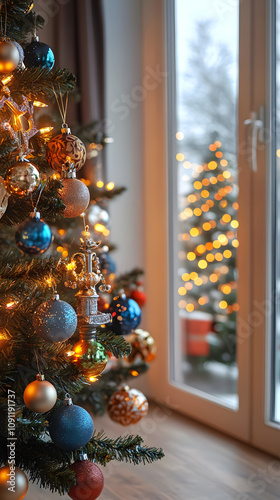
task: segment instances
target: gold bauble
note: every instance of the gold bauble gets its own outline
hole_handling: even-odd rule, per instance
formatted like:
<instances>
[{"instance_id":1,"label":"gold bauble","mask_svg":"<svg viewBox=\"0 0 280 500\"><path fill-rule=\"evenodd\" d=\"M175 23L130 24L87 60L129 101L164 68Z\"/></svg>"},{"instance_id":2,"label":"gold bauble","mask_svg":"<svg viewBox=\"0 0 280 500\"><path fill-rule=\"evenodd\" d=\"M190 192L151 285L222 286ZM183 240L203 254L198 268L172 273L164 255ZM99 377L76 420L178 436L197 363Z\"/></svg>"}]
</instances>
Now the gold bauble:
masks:
<instances>
[{"instance_id":1,"label":"gold bauble","mask_svg":"<svg viewBox=\"0 0 280 500\"><path fill-rule=\"evenodd\" d=\"M80 170L85 163L86 159L86 150L84 145L82 141L77 137L71 134L67 133L63 133L56 136L49 141L47 146L46 155L46 159L50 166L55 170L61 173L64 165L69 164L73 164L76 171Z\"/></svg>"},{"instance_id":2,"label":"gold bauble","mask_svg":"<svg viewBox=\"0 0 280 500\"><path fill-rule=\"evenodd\" d=\"M8 193L19 196L26 196L30 194L38 187L40 179L40 175L37 169L33 164L26 160L19 160L10 166L6 173L5 180L5 186Z\"/></svg>"},{"instance_id":3,"label":"gold bauble","mask_svg":"<svg viewBox=\"0 0 280 500\"><path fill-rule=\"evenodd\" d=\"M37 375L36 380L29 384L26 388L23 396L25 405L32 411L39 413L44 413L52 409L55 404L57 400L57 393L55 387L49 382L45 380L43 375Z\"/></svg>"},{"instance_id":4,"label":"gold bauble","mask_svg":"<svg viewBox=\"0 0 280 500\"><path fill-rule=\"evenodd\" d=\"M99 343L94 339L86 340L82 339L73 346L72 350L74 353L72 360L81 368L86 379L90 382L94 382L98 376L102 373L105 368L107 364L108 358L105 348Z\"/></svg>"},{"instance_id":5,"label":"gold bauble","mask_svg":"<svg viewBox=\"0 0 280 500\"><path fill-rule=\"evenodd\" d=\"M3 40L1 41L0 42L0 73L3 74L9 73L16 69L19 63L20 57L19 51L18 50L16 46L12 43L8 41Z\"/></svg>"},{"instance_id":6,"label":"gold bauble","mask_svg":"<svg viewBox=\"0 0 280 500\"><path fill-rule=\"evenodd\" d=\"M78 216L82 214L87 208L89 204L90 200L90 194L88 189L86 185L81 181L75 178L67 178L62 180L63 187L60 192L61 198L66 208L63 214L66 218L70 218Z\"/></svg>"},{"instance_id":7,"label":"gold bauble","mask_svg":"<svg viewBox=\"0 0 280 500\"><path fill-rule=\"evenodd\" d=\"M130 389L127 385L120 390L115 392L111 397L109 401L107 409L109 415L111 419L119 423L124 426L135 424L141 420L147 414L149 406L146 398L143 393L135 389Z\"/></svg>"},{"instance_id":8,"label":"gold bauble","mask_svg":"<svg viewBox=\"0 0 280 500\"><path fill-rule=\"evenodd\" d=\"M17 467L13 465L9 466L8 465L0 468L0 500L21 500L25 497L28 490L28 481L27 477L23 471Z\"/></svg>"},{"instance_id":9,"label":"gold bauble","mask_svg":"<svg viewBox=\"0 0 280 500\"><path fill-rule=\"evenodd\" d=\"M149 363L155 359L156 355L156 347L155 342L153 338L150 333L144 330L140 329L136 329L131 335L126 336L126 341L131 344L131 351L127 359L130 363L134 362L137 358L141 358L145 362Z\"/></svg>"}]
</instances>

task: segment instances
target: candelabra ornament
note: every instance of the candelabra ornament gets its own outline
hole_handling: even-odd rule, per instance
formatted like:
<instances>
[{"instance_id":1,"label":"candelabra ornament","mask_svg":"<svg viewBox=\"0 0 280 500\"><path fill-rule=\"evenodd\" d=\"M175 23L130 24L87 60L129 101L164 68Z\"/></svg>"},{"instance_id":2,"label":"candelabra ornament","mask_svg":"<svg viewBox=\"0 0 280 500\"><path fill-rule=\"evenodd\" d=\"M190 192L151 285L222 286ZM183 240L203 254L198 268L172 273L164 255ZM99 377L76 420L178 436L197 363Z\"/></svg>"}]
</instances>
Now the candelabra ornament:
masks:
<instances>
[{"instance_id":1,"label":"candelabra ornament","mask_svg":"<svg viewBox=\"0 0 280 500\"><path fill-rule=\"evenodd\" d=\"M99 296L96 290L96 285L100 284L99 289L105 292L110 291L111 286L105 283L105 279L99 268L99 260L95 252L101 242L96 242L91 239L88 225L85 228L85 239L81 239L81 251L73 255L67 267L67 275L65 286L72 288L80 288L76 296L77 306L76 310L78 319L78 327L80 340L73 346L72 350L73 362L77 364L82 370L84 375L88 382L95 382L97 377L102 373L106 366L108 358L105 348L96 339L97 327L111 322L111 314L98 311L98 300Z\"/></svg>"}]
</instances>

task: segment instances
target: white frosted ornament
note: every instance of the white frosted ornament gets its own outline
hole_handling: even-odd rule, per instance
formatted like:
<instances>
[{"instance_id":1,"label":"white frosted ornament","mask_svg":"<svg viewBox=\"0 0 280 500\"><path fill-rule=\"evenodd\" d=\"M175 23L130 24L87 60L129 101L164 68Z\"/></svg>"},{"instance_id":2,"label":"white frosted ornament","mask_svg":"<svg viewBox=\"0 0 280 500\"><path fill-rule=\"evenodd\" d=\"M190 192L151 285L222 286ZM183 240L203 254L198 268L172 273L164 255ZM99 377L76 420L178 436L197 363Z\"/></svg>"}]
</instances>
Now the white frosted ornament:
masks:
<instances>
[{"instance_id":1,"label":"white frosted ornament","mask_svg":"<svg viewBox=\"0 0 280 500\"><path fill-rule=\"evenodd\" d=\"M6 211L7 208L9 195L5 187L4 180L0 175L0 218L2 218L2 217Z\"/></svg>"},{"instance_id":2,"label":"white frosted ornament","mask_svg":"<svg viewBox=\"0 0 280 500\"><path fill-rule=\"evenodd\" d=\"M99 205L93 204L89 207L87 214L88 220L90 225L94 226L95 224L100 223L107 224L109 221L109 216L108 212L104 209L102 209Z\"/></svg>"}]
</instances>

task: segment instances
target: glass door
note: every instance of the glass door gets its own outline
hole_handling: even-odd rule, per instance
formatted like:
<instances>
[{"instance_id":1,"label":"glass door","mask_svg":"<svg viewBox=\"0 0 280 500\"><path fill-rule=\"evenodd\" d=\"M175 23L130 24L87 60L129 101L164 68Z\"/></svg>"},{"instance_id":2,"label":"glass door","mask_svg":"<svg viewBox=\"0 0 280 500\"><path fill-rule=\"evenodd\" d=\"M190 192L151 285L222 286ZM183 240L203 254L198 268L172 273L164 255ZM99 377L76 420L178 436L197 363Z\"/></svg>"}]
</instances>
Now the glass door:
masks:
<instances>
[{"instance_id":1,"label":"glass door","mask_svg":"<svg viewBox=\"0 0 280 500\"><path fill-rule=\"evenodd\" d=\"M253 392L253 441L255 445L278 456L280 447L280 304L279 300L280 294L280 0L273 0L267 2L266 17L267 37L266 52L262 50L260 59L255 61L255 73L261 75L261 68L266 66L266 77L262 75L255 86L257 95L259 100L262 94L266 96L266 105L264 145L257 153L259 167L255 177L255 187L256 193L254 207L254 212L258 222L255 226L256 233L254 238L259 242L258 249L254 253L254 264L255 274L257 269L254 298L255 307L258 311L254 335ZM266 200L266 211L261 213L256 200L261 198ZM260 286L266 281L266 287ZM258 22L261 30L262 23Z\"/></svg>"},{"instance_id":2,"label":"glass door","mask_svg":"<svg viewBox=\"0 0 280 500\"><path fill-rule=\"evenodd\" d=\"M169 288L170 292L169 355L170 365L167 389L172 403L183 412L212 426L245 440L250 440L250 374L251 328L247 321L251 306L251 229L251 189L252 168L248 163L249 146L245 122L251 115L251 83L252 1L223 3L212 0L198 0L194 3L175 0L167 3L168 89L168 138L169 204Z\"/></svg>"},{"instance_id":3,"label":"glass door","mask_svg":"<svg viewBox=\"0 0 280 500\"><path fill-rule=\"evenodd\" d=\"M177 185L170 200L170 209L173 214L173 260L171 267L173 301L171 306L173 313L172 323L174 335L170 342L174 347L171 363L171 381L188 390L236 410L239 406L238 389L237 337L238 295L238 277L237 256L239 244L238 233L238 110L239 80L239 2L233 2L232 6L222 11L215 0L199 0L193 3L182 0L175 0L175 65L176 83L175 116L176 130L169 131L176 137L175 148L171 162L171 182Z\"/></svg>"}]
</instances>

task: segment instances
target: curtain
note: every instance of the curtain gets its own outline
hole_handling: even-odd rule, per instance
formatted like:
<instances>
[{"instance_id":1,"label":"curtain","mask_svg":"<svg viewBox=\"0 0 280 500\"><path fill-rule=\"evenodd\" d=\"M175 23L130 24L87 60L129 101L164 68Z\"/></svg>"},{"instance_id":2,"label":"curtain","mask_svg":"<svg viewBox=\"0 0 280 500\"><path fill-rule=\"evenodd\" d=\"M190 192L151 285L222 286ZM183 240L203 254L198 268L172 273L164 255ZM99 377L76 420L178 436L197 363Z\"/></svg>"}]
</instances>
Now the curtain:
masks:
<instances>
[{"instance_id":1,"label":"curtain","mask_svg":"<svg viewBox=\"0 0 280 500\"><path fill-rule=\"evenodd\" d=\"M95 120L103 120L105 116L104 81L104 34L103 23L102 0L68 0L65 4L60 6L59 11L54 20L54 41L57 65L61 67L66 67L72 71L77 77L77 85L81 95L81 99L76 103L70 105L67 115L67 119L68 123L77 123L81 125L86 125ZM85 174L89 175L89 165L87 165ZM98 161L104 163L104 154Z\"/></svg>"}]
</instances>

